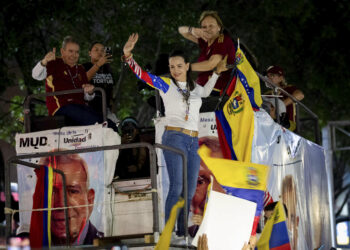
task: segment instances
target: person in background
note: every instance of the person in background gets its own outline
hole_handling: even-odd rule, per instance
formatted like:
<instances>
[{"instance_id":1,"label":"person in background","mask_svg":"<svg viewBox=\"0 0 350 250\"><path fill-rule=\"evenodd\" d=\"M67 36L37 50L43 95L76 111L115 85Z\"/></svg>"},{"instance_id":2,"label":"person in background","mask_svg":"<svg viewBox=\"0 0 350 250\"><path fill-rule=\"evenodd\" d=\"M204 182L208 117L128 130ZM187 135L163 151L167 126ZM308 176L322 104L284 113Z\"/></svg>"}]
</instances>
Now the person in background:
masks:
<instances>
[{"instance_id":1,"label":"person in background","mask_svg":"<svg viewBox=\"0 0 350 250\"><path fill-rule=\"evenodd\" d=\"M264 226L267 222L267 221L272 215L274 211L275 205L276 207L277 202L273 202L264 207Z\"/></svg>"},{"instance_id":2,"label":"person in background","mask_svg":"<svg viewBox=\"0 0 350 250\"><path fill-rule=\"evenodd\" d=\"M198 141L199 111L202 103L201 97L208 97L218 78L222 71L226 70L226 59L219 61L215 71L212 76L203 87L192 81L190 77L190 65L185 55L182 51L176 50L171 53L168 60L170 71L170 77L159 77L151 74L143 70L136 62L133 58L132 52L138 40L138 33L129 36L128 40L125 44L123 50L124 53L123 58L137 77L160 91L160 95L164 103L165 111L165 118L167 122L164 133L162 137L162 144L168 146L176 148L184 152L187 157L187 173L188 197L187 204L189 209L193 195L195 191L200 164L200 158L197 152L199 146ZM169 218L171 209L183 194L183 176L182 159L180 155L168 150L163 150L163 152L169 177L170 184L165 207L165 222ZM177 236L185 236L184 219L183 208L178 216L177 225Z\"/></svg>"},{"instance_id":3,"label":"person in background","mask_svg":"<svg viewBox=\"0 0 350 250\"><path fill-rule=\"evenodd\" d=\"M63 115L73 121L77 125L90 125L103 122L103 117L90 107L86 105L85 101L91 101L94 97L94 86L89 83L86 72L82 65L78 64L80 47L77 41L71 36L66 36L63 41L61 51L61 57L56 57L56 48L47 53L43 59L39 61L32 71L32 77L37 80L42 80L46 78L46 93L49 93L59 91L79 89L84 89L84 93L69 94L46 97L46 105L50 116ZM116 126L112 121L107 120L109 127L116 131L118 130Z\"/></svg>"},{"instance_id":4,"label":"person in background","mask_svg":"<svg viewBox=\"0 0 350 250\"><path fill-rule=\"evenodd\" d=\"M267 72L267 76L272 82L273 83L284 90L290 94L299 101L303 100L304 99L304 95L302 91L297 88L296 86L290 85L287 84L284 71L280 66L275 65L273 66L269 66L266 71ZM292 99L283 93L279 91L278 92L277 94L282 96L281 99L284 103L286 107L286 111L289 119L290 125L289 130L294 131L296 128L296 109L295 104ZM273 94L273 91L269 90L266 94Z\"/></svg>"},{"instance_id":5,"label":"person in background","mask_svg":"<svg viewBox=\"0 0 350 250\"><path fill-rule=\"evenodd\" d=\"M148 150L143 147L139 148L135 148L121 149L117 162L116 166L115 175L119 177L119 179L127 179L145 177L150 177L149 161L149 157ZM131 117L127 117L122 120L120 125L121 129L121 143L124 144L134 143L141 142L139 125L135 118Z\"/></svg>"},{"instance_id":6,"label":"person in background","mask_svg":"<svg viewBox=\"0 0 350 250\"><path fill-rule=\"evenodd\" d=\"M87 77L91 84L96 87L100 87L105 90L106 96L107 113L107 117L118 125L119 121L115 115L115 114L111 112L113 101L113 90L115 82L113 76L111 67L109 63L112 62L112 51L107 49L102 43L98 42L93 42L89 49L90 62L83 63L82 65L87 73ZM88 105L92 107L96 112L102 113L102 96L100 92L96 92L94 99L88 102Z\"/></svg>"},{"instance_id":7,"label":"person in background","mask_svg":"<svg viewBox=\"0 0 350 250\"><path fill-rule=\"evenodd\" d=\"M271 117L275 122L277 122L276 109L275 104L276 106L275 99L276 98L271 97L263 97L263 100L262 107ZM278 107L279 123L284 127L288 129L290 128L290 123L289 118L286 112L286 107L284 103L281 99L277 98L278 103Z\"/></svg>"},{"instance_id":8,"label":"person in background","mask_svg":"<svg viewBox=\"0 0 350 250\"><path fill-rule=\"evenodd\" d=\"M199 18L199 23L200 27L182 26L178 28L179 33L185 38L197 44L200 49L200 55L197 62L191 64L191 70L199 73L196 81L198 85L204 86L212 74L217 64L227 55L227 64L233 65L235 60L235 54L236 50L233 42L228 33L224 28L223 22L216 11L204 11ZM217 81L212 94L210 95L218 95L226 86L230 80L230 79L232 69L222 73Z\"/></svg>"}]
</instances>

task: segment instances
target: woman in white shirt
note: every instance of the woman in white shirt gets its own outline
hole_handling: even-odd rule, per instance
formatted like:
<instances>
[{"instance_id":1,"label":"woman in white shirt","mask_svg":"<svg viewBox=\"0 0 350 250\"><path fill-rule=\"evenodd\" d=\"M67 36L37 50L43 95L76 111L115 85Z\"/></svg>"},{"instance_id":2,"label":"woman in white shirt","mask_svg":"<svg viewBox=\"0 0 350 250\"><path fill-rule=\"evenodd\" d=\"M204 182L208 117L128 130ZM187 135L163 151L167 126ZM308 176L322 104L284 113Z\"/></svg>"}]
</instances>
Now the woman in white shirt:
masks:
<instances>
[{"instance_id":1,"label":"woman in white shirt","mask_svg":"<svg viewBox=\"0 0 350 250\"><path fill-rule=\"evenodd\" d=\"M226 70L226 58L218 63L216 70L212 76L203 87L192 81L190 77L190 64L182 51L174 51L169 57L169 65L171 77L159 77L151 74L143 70L135 61L131 53L138 39L138 33L130 35L130 36L123 49L124 54L123 59L126 61L137 77L151 86L159 90L164 103L167 125L164 133L162 137L162 144L182 150L187 157L187 165L188 205L188 209L195 191L200 164L200 159L197 153L198 147L198 135L199 111L202 104L201 98L209 96L221 72ZM165 207L165 222L169 217L171 209L183 194L183 177L182 159L180 155L167 150L163 150L169 177L170 184ZM185 234L183 213L182 209L177 221L177 235L182 236Z\"/></svg>"}]
</instances>

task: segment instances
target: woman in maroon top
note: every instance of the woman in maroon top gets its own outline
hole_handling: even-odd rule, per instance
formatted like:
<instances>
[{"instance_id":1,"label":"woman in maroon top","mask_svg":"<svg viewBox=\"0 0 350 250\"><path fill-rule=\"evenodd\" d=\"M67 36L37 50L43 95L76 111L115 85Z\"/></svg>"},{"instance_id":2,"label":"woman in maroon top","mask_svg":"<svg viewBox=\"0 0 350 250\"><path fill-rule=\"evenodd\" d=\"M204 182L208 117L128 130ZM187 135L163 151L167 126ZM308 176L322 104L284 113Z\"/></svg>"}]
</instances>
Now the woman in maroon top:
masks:
<instances>
[{"instance_id":1,"label":"woman in maroon top","mask_svg":"<svg viewBox=\"0 0 350 250\"><path fill-rule=\"evenodd\" d=\"M201 15L199 20L200 28L198 28L187 26L182 26L178 29L181 35L187 39L198 44L201 51L197 62L191 64L191 70L199 72L197 80L198 84L203 86L211 76L216 65L228 54L227 64L234 64L235 58L235 47L233 42L229 35L224 31L224 27L222 22L216 11L204 11ZM219 92L224 89L230 79L231 70L223 72L217 81L213 91Z\"/></svg>"}]
</instances>

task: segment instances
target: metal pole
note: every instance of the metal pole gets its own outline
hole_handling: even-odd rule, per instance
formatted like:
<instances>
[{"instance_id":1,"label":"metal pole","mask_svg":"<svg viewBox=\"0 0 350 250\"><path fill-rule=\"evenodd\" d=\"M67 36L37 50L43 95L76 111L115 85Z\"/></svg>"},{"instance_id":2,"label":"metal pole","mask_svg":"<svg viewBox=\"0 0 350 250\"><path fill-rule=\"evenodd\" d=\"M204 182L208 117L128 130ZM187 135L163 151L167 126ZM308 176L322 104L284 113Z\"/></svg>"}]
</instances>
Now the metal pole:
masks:
<instances>
[{"instance_id":1,"label":"metal pole","mask_svg":"<svg viewBox=\"0 0 350 250\"><path fill-rule=\"evenodd\" d=\"M30 107L32 99L42 97L54 96L59 95L74 94L78 93L82 93L85 91L82 89L73 89L71 90L66 90L54 92L50 92L37 94L33 94L28 96L27 97L24 104L24 122L25 132L31 132L31 127L30 118L31 116ZM105 90L99 87L95 87L93 91L97 91L101 92L102 102L102 111L103 121L107 121L107 114L106 95Z\"/></svg>"},{"instance_id":2,"label":"metal pole","mask_svg":"<svg viewBox=\"0 0 350 250\"><path fill-rule=\"evenodd\" d=\"M329 125L327 127L323 128L322 132L323 136L323 146L325 149L326 164L327 182L328 195L329 203L330 228L331 238L332 247L336 247L336 233L335 224L334 203L335 205L334 196L334 185L333 180L334 182L333 171L333 157L332 134L333 126Z\"/></svg>"},{"instance_id":3,"label":"metal pole","mask_svg":"<svg viewBox=\"0 0 350 250\"><path fill-rule=\"evenodd\" d=\"M294 103L296 108L296 118L295 116L296 120L295 118L296 122L296 130L297 134L300 134L300 121L299 123L300 119L299 120L300 116L300 112L298 103Z\"/></svg>"},{"instance_id":4,"label":"metal pole","mask_svg":"<svg viewBox=\"0 0 350 250\"><path fill-rule=\"evenodd\" d=\"M217 104L214 111L218 110L220 107L221 102L222 104L223 99L226 94L226 92L232 81L236 73L236 65L234 65L234 67L230 74L230 79L226 84L224 91L221 93Z\"/></svg>"},{"instance_id":5,"label":"metal pole","mask_svg":"<svg viewBox=\"0 0 350 250\"><path fill-rule=\"evenodd\" d=\"M11 206L11 190L10 177L10 173L9 160L5 166L5 189L5 206L6 208L10 208ZM12 232L12 219L11 214L6 213L5 216L6 222L6 226L5 235L7 239L11 234Z\"/></svg>"},{"instance_id":6,"label":"metal pole","mask_svg":"<svg viewBox=\"0 0 350 250\"><path fill-rule=\"evenodd\" d=\"M314 119L317 120L317 124L318 124L318 120L319 120L318 116L314 113L306 106L301 102L294 97L294 96L290 94L282 88L276 85L270 80L266 77L262 75L258 72L256 72L256 73L260 79L266 83L272 88L277 89L282 93L292 99L293 103L300 106L301 107ZM316 144L317 142L319 145L320 139L319 134L318 136L317 134L315 137ZM316 127L316 131L318 128L318 134L320 133L319 126L317 125ZM298 122L297 125L298 127Z\"/></svg>"},{"instance_id":7,"label":"metal pole","mask_svg":"<svg viewBox=\"0 0 350 250\"><path fill-rule=\"evenodd\" d=\"M155 94L156 108L156 117L160 117L163 116L162 112L160 93L159 95L159 90L156 90Z\"/></svg>"},{"instance_id":8,"label":"metal pole","mask_svg":"<svg viewBox=\"0 0 350 250\"><path fill-rule=\"evenodd\" d=\"M280 124L279 108L279 104L278 99L277 97L274 97L275 105L276 109L275 110L275 114L277 121L278 124ZM273 91L274 95L278 95L278 91L277 88L274 88Z\"/></svg>"},{"instance_id":9,"label":"metal pole","mask_svg":"<svg viewBox=\"0 0 350 250\"><path fill-rule=\"evenodd\" d=\"M39 168L39 165L23 161L23 159L27 159L61 155L75 154L108 150L123 149L141 147L145 147L149 149L150 156L151 170L151 180L152 188L156 190L157 189L156 168L156 154L153 146L148 143L141 142L139 143L125 144L121 144L117 145L96 147L92 148L78 149L62 151L48 152L42 153L28 154L11 157L7 162L5 166L5 192L6 198L5 203L6 207L11 207L10 198L11 193L10 186L10 165L15 163L34 168ZM154 232L159 234L158 204L158 196L157 192L152 192L153 211L154 209L153 216L154 214L153 226ZM63 172L58 170L53 169L53 171L58 173L62 175L63 184L64 188L64 206L67 207L66 186L66 180ZM9 236L11 233L11 215L6 213L6 236ZM67 230L68 220L68 212L65 208L66 227L67 237L67 245L70 240L69 227Z\"/></svg>"}]
</instances>

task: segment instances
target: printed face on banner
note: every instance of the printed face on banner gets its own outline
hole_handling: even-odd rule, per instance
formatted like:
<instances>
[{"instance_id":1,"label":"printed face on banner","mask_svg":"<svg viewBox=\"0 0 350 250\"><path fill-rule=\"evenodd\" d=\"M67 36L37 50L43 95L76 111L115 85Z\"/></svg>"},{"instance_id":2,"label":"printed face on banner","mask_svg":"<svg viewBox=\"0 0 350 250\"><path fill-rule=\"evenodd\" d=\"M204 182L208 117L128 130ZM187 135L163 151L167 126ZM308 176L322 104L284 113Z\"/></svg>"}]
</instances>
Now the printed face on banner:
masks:
<instances>
[{"instance_id":1,"label":"printed face on banner","mask_svg":"<svg viewBox=\"0 0 350 250\"><path fill-rule=\"evenodd\" d=\"M71 243L75 242L89 220L93 207L95 195L95 190L89 187L88 167L85 161L77 155L62 155L54 158L56 162L51 162L51 166L63 172L66 178L67 196L67 207L73 207L68 209L68 218ZM64 244L66 239L66 232L64 210L53 210L51 214L51 229L53 244ZM64 207L63 184L62 178L60 174L54 173L53 185L52 204L53 208L57 208ZM76 206L91 205L89 206L78 207ZM48 159L43 159L43 161L48 161Z\"/></svg>"},{"instance_id":2,"label":"printed face on banner","mask_svg":"<svg viewBox=\"0 0 350 250\"><path fill-rule=\"evenodd\" d=\"M296 186L292 175L288 175L286 176L285 176L282 182L281 195L282 201L285 206L286 206L287 212L287 227L289 232L291 247L293 249L298 249L297 245L298 241L298 234L299 216L297 216L297 196L296 198L297 193Z\"/></svg>"},{"instance_id":3,"label":"printed face on banner","mask_svg":"<svg viewBox=\"0 0 350 250\"><path fill-rule=\"evenodd\" d=\"M62 155L41 158L37 163L61 172L65 175L67 204L64 203L64 182L60 173L53 172L52 183L52 189L51 208L53 208L50 219L51 239L51 244L54 246L66 244L67 234L66 228L65 213L64 207L68 207L68 222L70 245L81 245L92 244L94 238L99 238L104 235L103 230L102 214L103 204L103 180L104 176L98 173L102 173L103 164L103 152L90 152L90 153ZM44 178L37 174L37 179ZM41 198L37 196L35 199Z\"/></svg>"},{"instance_id":4,"label":"printed face on banner","mask_svg":"<svg viewBox=\"0 0 350 250\"><path fill-rule=\"evenodd\" d=\"M111 152L106 159L106 152L101 151L55 156L51 159L47 158L31 158L26 160L32 163L40 165L45 165L61 171L66 175L67 194L67 198L70 244L79 245L86 245L93 244L93 238L101 238L104 234L108 234L108 227L105 226L106 216L104 201L108 192L105 187L105 179L114 169L116 157L115 152ZM45 153L70 150L96 147L105 145L106 135L107 131L100 125L94 125L90 126L73 127L44 131L16 135L16 151L18 155L38 153ZM17 165L19 204L20 209L24 212L19 212L20 222L16 233L25 233L30 232L32 223L32 212L26 212L33 209L33 202L44 200L40 196L38 200L33 198L39 178L33 168L21 165ZM54 208L49 215L51 220L39 224L50 228L51 234L51 245L57 245L66 244L66 236L64 210L55 208L64 207L62 177L54 172L50 178L50 184L52 180L52 192L46 192L46 195L51 201L46 205ZM108 139L116 143L120 143L120 137L108 133ZM110 172L104 171L111 166ZM109 160L112 164L106 164ZM35 228L36 231L42 228ZM35 207L39 209L43 207Z\"/></svg>"},{"instance_id":5,"label":"printed face on banner","mask_svg":"<svg viewBox=\"0 0 350 250\"><path fill-rule=\"evenodd\" d=\"M201 219L196 218L197 216L202 217L206 200L207 192L207 188L211 181L211 176L214 177L214 182L213 189L219 192L226 193L225 192L218 183L212 173L204 163L202 160L201 163L199 173L196 190L192 201L191 212L195 215L195 220L200 220L195 223L198 224ZM199 139L199 145L205 145L211 149L211 157L220 158L224 158L220 146L219 139L217 135L215 113L200 113Z\"/></svg>"}]
</instances>

